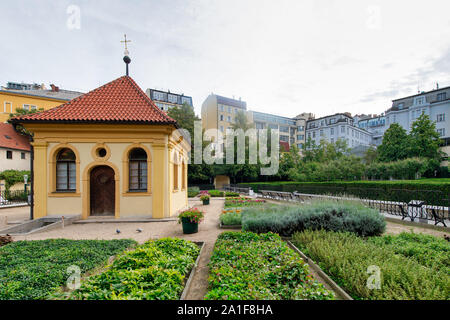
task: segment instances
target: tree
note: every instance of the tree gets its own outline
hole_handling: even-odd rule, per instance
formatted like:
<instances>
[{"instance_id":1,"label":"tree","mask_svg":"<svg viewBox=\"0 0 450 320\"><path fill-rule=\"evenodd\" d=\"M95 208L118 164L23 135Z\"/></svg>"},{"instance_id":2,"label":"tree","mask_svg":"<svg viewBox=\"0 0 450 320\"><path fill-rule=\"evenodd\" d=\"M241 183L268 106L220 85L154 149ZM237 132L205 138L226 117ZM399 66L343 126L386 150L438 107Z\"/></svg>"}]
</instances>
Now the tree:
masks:
<instances>
[{"instance_id":1,"label":"tree","mask_svg":"<svg viewBox=\"0 0 450 320\"><path fill-rule=\"evenodd\" d=\"M9 119L13 118L14 117L20 116L37 113L45 110L43 108L31 110L27 110L22 108L16 108L16 109L15 113L10 113L9 115ZM15 128L16 131L23 135L28 136L32 136L32 133L27 130L21 125L16 125Z\"/></svg>"},{"instance_id":2,"label":"tree","mask_svg":"<svg viewBox=\"0 0 450 320\"><path fill-rule=\"evenodd\" d=\"M188 181L198 183L209 183L214 174L212 166L204 163L200 164L194 164L193 157L194 159L194 144L194 122L200 120L195 114L193 107L185 103L182 106L169 109L168 114L170 117L177 121L178 125L183 129L187 130L191 137L191 164L188 165ZM203 143L202 150L205 146L206 142ZM202 134L203 137L203 131Z\"/></svg>"},{"instance_id":3,"label":"tree","mask_svg":"<svg viewBox=\"0 0 450 320\"><path fill-rule=\"evenodd\" d=\"M241 111L238 111L235 117L235 121L232 125L232 129L237 130L237 129L241 129L245 132L254 126L253 124L249 122L247 116L244 111L240 110Z\"/></svg>"},{"instance_id":4,"label":"tree","mask_svg":"<svg viewBox=\"0 0 450 320\"><path fill-rule=\"evenodd\" d=\"M398 124L393 122L385 133L383 137L382 144L378 148L378 160L384 162L395 161L404 159L408 157L410 144L408 136L405 129Z\"/></svg>"},{"instance_id":5,"label":"tree","mask_svg":"<svg viewBox=\"0 0 450 320\"><path fill-rule=\"evenodd\" d=\"M378 156L378 152L375 146L370 146L365 153L363 157L363 159L366 164L369 164L374 163Z\"/></svg>"},{"instance_id":6,"label":"tree","mask_svg":"<svg viewBox=\"0 0 450 320\"><path fill-rule=\"evenodd\" d=\"M436 130L435 123L431 121L429 117L423 113L412 125L410 136L410 141L411 147L409 151L409 157L423 157L431 159L439 159L442 155L439 149L441 142L440 136Z\"/></svg>"}]
</instances>

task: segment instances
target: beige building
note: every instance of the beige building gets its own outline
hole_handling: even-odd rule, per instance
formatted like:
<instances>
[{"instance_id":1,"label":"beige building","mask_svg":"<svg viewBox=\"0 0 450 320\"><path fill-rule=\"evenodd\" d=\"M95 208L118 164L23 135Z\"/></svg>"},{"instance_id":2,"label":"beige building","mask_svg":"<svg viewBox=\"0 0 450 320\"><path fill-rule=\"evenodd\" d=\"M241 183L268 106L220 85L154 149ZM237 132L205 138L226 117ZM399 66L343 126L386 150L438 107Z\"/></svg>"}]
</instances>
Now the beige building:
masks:
<instances>
[{"instance_id":1,"label":"beige building","mask_svg":"<svg viewBox=\"0 0 450 320\"><path fill-rule=\"evenodd\" d=\"M0 123L0 172L7 170L30 170L30 145L29 138L25 136L20 134L15 130L11 124L4 123Z\"/></svg>"},{"instance_id":2,"label":"beige building","mask_svg":"<svg viewBox=\"0 0 450 320\"><path fill-rule=\"evenodd\" d=\"M188 206L187 191L187 163L190 146L177 129L177 123L153 103L150 99L129 76L123 76L61 106L35 114L17 117L10 120L15 124L21 124L34 135L33 147L34 151L34 172L33 217L81 215L84 220L92 216L108 216L119 218L143 217L148 218L165 218L173 216Z\"/></svg>"},{"instance_id":3,"label":"beige building","mask_svg":"<svg viewBox=\"0 0 450 320\"><path fill-rule=\"evenodd\" d=\"M202 128L206 130L211 129L216 129L225 134L227 129L231 128L235 120L235 116L240 110L246 113L248 121L254 125L256 129L266 129L279 130L280 138L280 143L284 146L296 146L300 149L302 149L306 140L305 134L306 126L306 121L314 118L314 115L310 113L303 113L293 118L285 117L272 114L248 110L246 102L241 99L237 100L213 94L211 93L203 103L201 112L202 124Z\"/></svg>"}]
</instances>

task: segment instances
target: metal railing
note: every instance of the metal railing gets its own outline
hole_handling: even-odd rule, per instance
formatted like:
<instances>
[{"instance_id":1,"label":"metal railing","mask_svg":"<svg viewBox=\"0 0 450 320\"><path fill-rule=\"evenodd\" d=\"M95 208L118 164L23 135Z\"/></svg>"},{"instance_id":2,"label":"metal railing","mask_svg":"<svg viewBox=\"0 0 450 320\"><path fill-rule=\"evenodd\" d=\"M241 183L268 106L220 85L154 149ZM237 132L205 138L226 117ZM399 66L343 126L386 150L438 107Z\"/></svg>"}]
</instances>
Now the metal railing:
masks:
<instances>
[{"instance_id":1,"label":"metal railing","mask_svg":"<svg viewBox=\"0 0 450 320\"><path fill-rule=\"evenodd\" d=\"M228 184L224 184L223 186L223 190L226 191L236 192L245 194L249 194L251 189L251 188L242 187L238 187L237 185Z\"/></svg>"},{"instance_id":2,"label":"metal railing","mask_svg":"<svg viewBox=\"0 0 450 320\"><path fill-rule=\"evenodd\" d=\"M285 201L303 202L315 199L324 199L341 200L360 201L370 207L391 215L402 217L402 220L408 218L412 221L418 220L426 223L429 220L434 221L435 226L441 223L445 226L449 221L450 217L449 213L450 209L450 195L439 191L431 190L416 190L394 189L388 190L368 188L351 190L351 188L343 189L332 187L328 190L322 186L316 190L309 188L308 192L285 192L270 190L260 190L259 193L262 198Z\"/></svg>"},{"instance_id":3,"label":"metal railing","mask_svg":"<svg viewBox=\"0 0 450 320\"><path fill-rule=\"evenodd\" d=\"M21 204L29 204L29 197L30 193L29 191L25 192L24 190L13 190L15 191L7 190L2 190L0 193L0 206L14 205Z\"/></svg>"}]
</instances>

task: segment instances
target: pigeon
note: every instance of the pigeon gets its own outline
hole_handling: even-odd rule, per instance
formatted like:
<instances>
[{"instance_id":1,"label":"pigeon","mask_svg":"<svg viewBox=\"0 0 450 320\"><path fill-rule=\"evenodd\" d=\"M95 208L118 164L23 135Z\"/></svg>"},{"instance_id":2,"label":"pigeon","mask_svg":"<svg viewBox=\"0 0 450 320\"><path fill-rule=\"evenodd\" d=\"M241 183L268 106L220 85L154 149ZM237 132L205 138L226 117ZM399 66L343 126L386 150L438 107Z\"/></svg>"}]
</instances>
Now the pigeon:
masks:
<instances>
[{"instance_id":1,"label":"pigeon","mask_svg":"<svg viewBox=\"0 0 450 320\"><path fill-rule=\"evenodd\" d=\"M136 229L137 232L140 233L143 231L141 228Z\"/></svg>"},{"instance_id":2,"label":"pigeon","mask_svg":"<svg viewBox=\"0 0 450 320\"><path fill-rule=\"evenodd\" d=\"M116 229L116 233L119 234L122 232L118 229Z\"/></svg>"},{"instance_id":3,"label":"pigeon","mask_svg":"<svg viewBox=\"0 0 450 320\"><path fill-rule=\"evenodd\" d=\"M450 241L450 237L446 235L444 235L444 239L448 241Z\"/></svg>"}]
</instances>

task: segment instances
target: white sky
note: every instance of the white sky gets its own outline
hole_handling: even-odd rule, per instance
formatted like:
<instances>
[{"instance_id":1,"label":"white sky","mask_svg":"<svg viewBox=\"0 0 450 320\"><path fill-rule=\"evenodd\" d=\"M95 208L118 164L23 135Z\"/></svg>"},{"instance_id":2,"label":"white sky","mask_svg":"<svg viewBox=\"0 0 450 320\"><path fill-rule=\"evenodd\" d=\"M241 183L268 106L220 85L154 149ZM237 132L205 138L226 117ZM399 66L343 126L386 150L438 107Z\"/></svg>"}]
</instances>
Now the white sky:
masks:
<instances>
[{"instance_id":1,"label":"white sky","mask_svg":"<svg viewBox=\"0 0 450 320\"><path fill-rule=\"evenodd\" d=\"M337 112L366 113L380 113L389 108L393 99L417 93L418 87L424 91L434 89L436 81L442 87L450 85L450 0L413 1L353 0L291 0L287 1L243 0L166 0L139 1L135 0L51 1L15 0L1 3L0 16L1 41L0 84L5 86L7 81L52 83L69 90L89 91L124 74L123 51L123 34L133 41L128 45L131 56L130 74L143 89L151 87L193 96L196 113L200 113L202 103L210 92L247 101L249 109L292 117L302 112L313 112L318 117ZM69 4L80 8L80 29L72 29L67 26Z\"/></svg>"}]
</instances>

